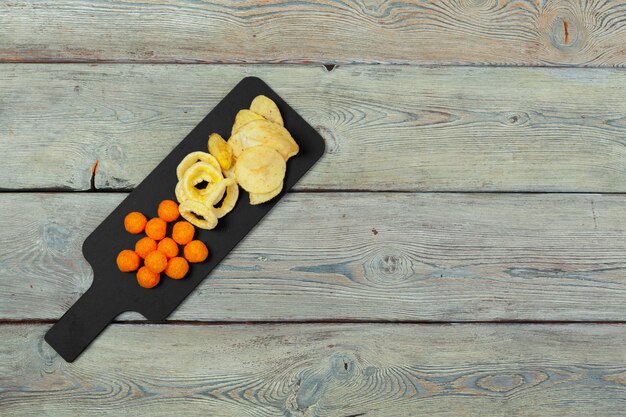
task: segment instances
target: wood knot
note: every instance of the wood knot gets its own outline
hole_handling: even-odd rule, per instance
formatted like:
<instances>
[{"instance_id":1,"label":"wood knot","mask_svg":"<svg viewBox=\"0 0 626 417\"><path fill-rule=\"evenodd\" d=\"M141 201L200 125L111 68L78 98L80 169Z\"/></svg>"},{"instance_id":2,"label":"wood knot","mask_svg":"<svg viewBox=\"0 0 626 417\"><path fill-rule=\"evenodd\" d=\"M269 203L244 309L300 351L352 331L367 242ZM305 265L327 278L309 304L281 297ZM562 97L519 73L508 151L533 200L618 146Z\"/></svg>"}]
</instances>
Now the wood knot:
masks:
<instances>
[{"instance_id":1,"label":"wood knot","mask_svg":"<svg viewBox=\"0 0 626 417\"><path fill-rule=\"evenodd\" d=\"M353 358L346 354L340 353L334 354L331 359L331 367L330 371L333 376L338 379L343 380L350 378L354 373L354 369L355 367Z\"/></svg>"},{"instance_id":2,"label":"wood knot","mask_svg":"<svg viewBox=\"0 0 626 417\"><path fill-rule=\"evenodd\" d=\"M514 125L516 126L523 125L529 122L530 118L528 114L524 112L506 112L502 114L503 123L510 126Z\"/></svg>"},{"instance_id":3,"label":"wood knot","mask_svg":"<svg viewBox=\"0 0 626 417\"><path fill-rule=\"evenodd\" d=\"M580 51L584 46L587 41L588 35L588 29L584 23L580 20L579 16L584 15L581 11L576 9L578 6L564 2L548 2L538 19L538 31L543 34L546 46L548 45L565 53L572 53ZM552 49L547 48L547 54Z\"/></svg>"},{"instance_id":4,"label":"wood knot","mask_svg":"<svg viewBox=\"0 0 626 417\"><path fill-rule=\"evenodd\" d=\"M362 0L361 5L361 12L366 15L376 18L383 18L389 14L388 10L389 6L385 2L381 2L378 0Z\"/></svg>"},{"instance_id":5,"label":"wood knot","mask_svg":"<svg viewBox=\"0 0 626 417\"><path fill-rule=\"evenodd\" d=\"M526 371L507 373L481 373L466 375L456 380L453 384L457 390L466 394L475 395L484 395L486 391L498 395L510 395L511 392L532 387L538 385L551 378L558 379L562 379L562 377L552 375L539 371Z\"/></svg>"},{"instance_id":6,"label":"wood knot","mask_svg":"<svg viewBox=\"0 0 626 417\"><path fill-rule=\"evenodd\" d=\"M42 334L38 341L37 346L37 353L42 362L41 368L43 373L48 374L54 373L59 367L59 362L58 360L59 356L57 352L53 349L46 343Z\"/></svg>"},{"instance_id":7,"label":"wood knot","mask_svg":"<svg viewBox=\"0 0 626 417\"><path fill-rule=\"evenodd\" d=\"M332 130L327 127L320 125L316 125L316 129L325 140L326 148L326 154L335 154L339 153L340 148L339 141L332 131Z\"/></svg>"},{"instance_id":8,"label":"wood knot","mask_svg":"<svg viewBox=\"0 0 626 417\"><path fill-rule=\"evenodd\" d=\"M560 49L580 49L581 29L576 20L568 17L558 16L553 21L550 30L550 37L554 46Z\"/></svg>"},{"instance_id":9,"label":"wood knot","mask_svg":"<svg viewBox=\"0 0 626 417\"><path fill-rule=\"evenodd\" d=\"M56 223L48 223L43 226L42 237L46 246L56 252L63 253L67 253L71 248L71 238L72 234L69 229Z\"/></svg>"},{"instance_id":10,"label":"wood knot","mask_svg":"<svg viewBox=\"0 0 626 417\"><path fill-rule=\"evenodd\" d=\"M413 263L409 257L399 250L382 249L374 254L365 266L365 278L369 281L377 285L386 286L395 286L411 278L414 274Z\"/></svg>"},{"instance_id":11,"label":"wood knot","mask_svg":"<svg viewBox=\"0 0 626 417\"><path fill-rule=\"evenodd\" d=\"M525 380L523 376L518 374L513 374L509 375L488 375L477 380L476 383L477 386L489 391L501 393L508 392L524 384Z\"/></svg>"},{"instance_id":12,"label":"wood knot","mask_svg":"<svg viewBox=\"0 0 626 417\"><path fill-rule=\"evenodd\" d=\"M326 388L326 382L324 378L314 373L310 369L301 374L292 388L292 391L286 400L285 407L289 417L308 415L308 412L313 411L320 400Z\"/></svg>"}]
</instances>

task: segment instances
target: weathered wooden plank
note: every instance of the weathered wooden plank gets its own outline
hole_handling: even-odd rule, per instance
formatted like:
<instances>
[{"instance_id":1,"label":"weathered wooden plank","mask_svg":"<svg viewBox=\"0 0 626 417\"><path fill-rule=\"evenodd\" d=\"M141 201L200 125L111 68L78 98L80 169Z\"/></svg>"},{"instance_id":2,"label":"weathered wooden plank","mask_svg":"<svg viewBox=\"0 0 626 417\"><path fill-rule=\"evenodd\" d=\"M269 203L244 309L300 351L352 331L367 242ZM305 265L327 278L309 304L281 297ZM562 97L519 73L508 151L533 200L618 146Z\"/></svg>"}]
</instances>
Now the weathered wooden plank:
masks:
<instances>
[{"instance_id":1,"label":"weathered wooden plank","mask_svg":"<svg viewBox=\"0 0 626 417\"><path fill-rule=\"evenodd\" d=\"M626 6L620 1L571 0L537 1L481 1L435 2L423 0L372 2L300 1L286 0L233 2L227 1L156 0L148 2L97 1L89 0L24 1L0 0L0 26L1 30L0 61L57 61L226 62L233 63L248 62L405 63L416 64L549 65L620 66L626 63L624 44Z\"/></svg>"},{"instance_id":2,"label":"weathered wooden plank","mask_svg":"<svg viewBox=\"0 0 626 417\"><path fill-rule=\"evenodd\" d=\"M322 319L464 321L487 320L626 320L626 223L624 217L626 198L622 195L587 195L565 194L525 195L517 194L297 193L288 195L170 318L183 320L234 321L275 320L318 320ZM2 194L0 201L0 287L0 319L57 319L88 287L93 276L80 251L83 240L108 213L124 198L124 194ZM122 319L138 319L138 314L126 314Z\"/></svg>"},{"instance_id":3,"label":"weathered wooden plank","mask_svg":"<svg viewBox=\"0 0 626 417\"><path fill-rule=\"evenodd\" d=\"M94 162L99 161L93 184L100 189L133 188L166 155L243 76L260 75L324 135L327 142L327 154L298 187L302 189L448 190L626 192L626 73L617 70L520 68L516 69L470 68L340 67L329 73L320 67L133 65L4 65L0 66L0 174L0 189L47 188L90 189Z\"/></svg>"},{"instance_id":4,"label":"weathered wooden plank","mask_svg":"<svg viewBox=\"0 0 626 417\"><path fill-rule=\"evenodd\" d=\"M110 415L131 416L310 416L553 416L623 416L626 394L626 330L623 325L365 325L333 325L174 326L170 325L113 325L74 364L67 364L41 340L48 326L34 325L0 325L0 408L5 416L60 416L77 415L88 409L90 416Z\"/></svg>"}]
</instances>

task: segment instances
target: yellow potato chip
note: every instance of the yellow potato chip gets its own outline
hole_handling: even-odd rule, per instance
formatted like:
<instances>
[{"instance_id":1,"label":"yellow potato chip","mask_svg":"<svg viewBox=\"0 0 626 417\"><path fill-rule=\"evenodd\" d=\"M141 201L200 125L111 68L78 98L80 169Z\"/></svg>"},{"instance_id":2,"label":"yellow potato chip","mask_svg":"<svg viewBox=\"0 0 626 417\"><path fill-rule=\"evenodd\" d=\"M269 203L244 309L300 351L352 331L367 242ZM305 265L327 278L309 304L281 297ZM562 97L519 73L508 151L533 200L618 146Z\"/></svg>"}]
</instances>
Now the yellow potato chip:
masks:
<instances>
[{"instance_id":1,"label":"yellow potato chip","mask_svg":"<svg viewBox=\"0 0 626 417\"><path fill-rule=\"evenodd\" d=\"M267 193L249 193L250 203L252 205L256 205L261 204L272 199L276 196L281 192L283 187L283 182L281 185L274 190Z\"/></svg>"},{"instance_id":2,"label":"yellow potato chip","mask_svg":"<svg viewBox=\"0 0 626 417\"><path fill-rule=\"evenodd\" d=\"M245 149L253 146L264 145L272 148L279 152L283 157L285 161L299 152L299 147L289 132L283 127L275 123L264 120L254 120L241 127L233 137L232 135L228 142L231 146L234 154L237 159Z\"/></svg>"},{"instance_id":3,"label":"yellow potato chip","mask_svg":"<svg viewBox=\"0 0 626 417\"><path fill-rule=\"evenodd\" d=\"M250 110L260 115L266 119L279 125L284 127L284 123L280 112L277 106L274 101L263 95L259 95L254 98L250 106Z\"/></svg>"},{"instance_id":4,"label":"yellow potato chip","mask_svg":"<svg viewBox=\"0 0 626 417\"><path fill-rule=\"evenodd\" d=\"M244 150L239 157L235 165L235 174L237 182L248 192L259 193L267 193L273 191L282 184L286 170L286 162L276 150L267 146L254 146Z\"/></svg>"},{"instance_id":5,"label":"yellow potato chip","mask_svg":"<svg viewBox=\"0 0 626 417\"><path fill-rule=\"evenodd\" d=\"M208 149L210 154L215 157L221 167L222 170L227 170L231 167L233 160L233 154L231 146L217 133L213 133L209 136L208 143Z\"/></svg>"},{"instance_id":6,"label":"yellow potato chip","mask_svg":"<svg viewBox=\"0 0 626 417\"><path fill-rule=\"evenodd\" d=\"M178 180L182 179L185 171L194 164L199 161L207 163L212 165L216 168L221 171L221 167L219 163L215 157L205 152L197 151L186 155L177 167L176 172Z\"/></svg>"},{"instance_id":7,"label":"yellow potato chip","mask_svg":"<svg viewBox=\"0 0 626 417\"><path fill-rule=\"evenodd\" d=\"M179 211L182 217L190 223L199 228L210 230L217 226L218 220L212 208L207 206L201 202L193 200L187 200L179 205Z\"/></svg>"},{"instance_id":8,"label":"yellow potato chip","mask_svg":"<svg viewBox=\"0 0 626 417\"><path fill-rule=\"evenodd\" d=\"M250 110L246 109L242 109L237 113L231 132L231 136L235 134L242 126L254 120L260 120L264 119L264 117Z\"/></svg>"}]
</instances>

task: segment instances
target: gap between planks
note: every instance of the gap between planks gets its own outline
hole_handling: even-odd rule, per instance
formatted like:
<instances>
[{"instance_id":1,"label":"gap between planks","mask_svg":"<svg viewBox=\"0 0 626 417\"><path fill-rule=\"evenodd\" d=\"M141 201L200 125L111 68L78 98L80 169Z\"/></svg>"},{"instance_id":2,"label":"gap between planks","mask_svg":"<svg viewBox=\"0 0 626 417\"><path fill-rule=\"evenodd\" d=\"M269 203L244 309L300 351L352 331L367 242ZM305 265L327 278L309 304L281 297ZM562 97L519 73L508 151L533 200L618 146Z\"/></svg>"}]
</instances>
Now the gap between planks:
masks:
<instances>
[{"instance_id":1,"label":"gap between planks","mask_svg":"<svg viewBox=\"0 0 626 417\"><path fill-rule=\"evenodd\" d=\"M84 65L144 65L148 66L173 65L187 66L191 65L204 66L231 66L235 67L242 66L258 67L269 66L294 67L322 67L329 73L340 67L407 67L435 69L440 68L514 68L545 69L568 69L595 70L599 69L616 70L626 70L626 67L616 66L584 66L573 64L540 65L536 64L506 64L476 63L466 64L458 63L452 64L430 63L392 62L381 63L367 62L311 61L307 60L297 61L290 60L284 61L252 61L248 62L212 61L158 60L92 60L60 59L50 60L40 59L36 60L22 59L14 60L0 60L0 66L17 64L32 65L42 64L49 65L65 65L69 64Z\"/></svg>"},{"instance_id":2,"label":"gap between planks","mask_svg":"<svg viewBox=\"0 0 626 417\"><path fill-rule=\"evenodd\" d=\"M463 321L453 320L449 321L439 320L426 321L422 320L402 320L340 319L317 319L313 320L269 320L247 321L222 321L167 320L160 321L142 320L114 320L109 324L138 325L166 325L189 326L211 326L244 325L248 326L263 325L298 325L333 324L365 324L388 325L419 325L430 326L453 325L619 325L626 325L626 321L580 320L497 320ZM57 323L57 319L0 319L0 325L42 325Z\"/></svg>"},{"instance_id":3,"label":"gap between planks","mask_svg":"<svg viewBox=\"0 0 626 417\"><path fill-rule=\"evenodd\" d=\"M600 192L588 191L537 191L515 190L444 190L440 191L422 190L402 190L390 189L386 190L376 189L347 189L297 189L288 191L287 194L362 194L366 193L377 194L409 194L422 195L451 194L492 195L496 194L505 195L590 195L614 195L618 196L622 195L626 196L626 192L616 191L604 191ZM78 190L67 188L36 188L4 189L0 188L0 194L25 194L29 193L54 194L128 194L135 190L131 188L102 189L91 186L94 188L85 190Z\"/></svg>"}]
</instances>

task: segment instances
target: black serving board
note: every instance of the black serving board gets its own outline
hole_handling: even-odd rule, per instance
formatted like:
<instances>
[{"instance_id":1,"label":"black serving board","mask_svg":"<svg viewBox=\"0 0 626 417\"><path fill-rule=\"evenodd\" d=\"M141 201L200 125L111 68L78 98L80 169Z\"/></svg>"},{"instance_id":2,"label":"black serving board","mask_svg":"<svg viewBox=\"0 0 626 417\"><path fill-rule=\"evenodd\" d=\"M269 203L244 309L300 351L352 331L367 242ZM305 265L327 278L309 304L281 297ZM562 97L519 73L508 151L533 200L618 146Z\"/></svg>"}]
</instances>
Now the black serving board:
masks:
<instances>
[{"instance_id":1,"label":"black serving board","mask_svg":"<svg viewBox=\"0 0 626 417\"><path fill-rule=\"evenodd\" d=\"M94 276L92 285L46 334L45 339L66 361L72 362L101 332L116 316L125 311L136 311L148 319L158 321L166 319L196 287L319 159L324 152L325 144L323 138L259 78L250 77L242 80L128 196L87 238L83 245L83 255L93 268ZM205 242L209 248L209 258L203 263L191 264L189 274L183 280L171 280L162 273L161 282L157 287L150 289L141 288L137 283L135 273L121 273L116 266L116 256L122 249L134 249L135 242L144 235L132 235L126 232L123 225L124 216L133 211L143 212L148 218L155 217L159 202L165 199L175 200L176 167L187 154L194 151L207 151L208 134L216 131L228 139L236 113L241 109L248 108L254 97L263 94L275 101L282 114L285 125L299 145L300 153L288 161L283 190L277 197L268 202L255 206L250 205L248 193L241 189L238 201L234 209L219 221L218 226L213 230L196 229L196 238ZM172 231L169 224L168 234Z\"/></svg>"}]
</instances>

